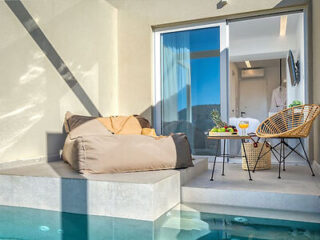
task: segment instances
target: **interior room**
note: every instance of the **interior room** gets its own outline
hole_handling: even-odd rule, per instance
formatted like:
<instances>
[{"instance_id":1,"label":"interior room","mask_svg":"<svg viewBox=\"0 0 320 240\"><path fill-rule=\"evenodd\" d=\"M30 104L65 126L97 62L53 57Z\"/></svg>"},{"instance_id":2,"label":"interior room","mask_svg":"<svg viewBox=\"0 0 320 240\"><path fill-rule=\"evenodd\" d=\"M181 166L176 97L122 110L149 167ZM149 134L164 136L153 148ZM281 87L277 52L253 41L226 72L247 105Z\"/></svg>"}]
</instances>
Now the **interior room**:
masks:
<instances>
[{"instance_id":1,"label":"interior room","mask_svg":"<svg viewBox=\"0 0 320 240\"><path fill-rule=\"evenodd\" d=\"M287 93L286 66L286 58L281 58L279 59L257 60L241 62L230 62L230 80L232 89L229 91L234 91L230 96L230 118L237 117L245 117L254 118L261 122L267 118L271 114L278 112L278 108L283 108L286 104ZM281 102L276 102L277 99L273 98L273 92L278 93L277 90L281 91ZM251 64L248 67L247 64Z\"/></svg>"},{"instance_id":2,"label":"interior room","mask_svg":"<svg viewBox=\"0 0 320 240\"><path fill-rule=\"evenodd\" d=\"M307 97L305 92L306 84L304 62L304 41L303 14L298 12L286 15L280 15L233 21L229 22L230 38L229 93L229 124L238 126L240 120L244 118L249 120L249 124L248 133L255 132L260 123L272 115L297 102L303 104ZM231 143L230 152L236 155L240 152L240 143ZM302 161L292 154L290 161ZM296 76L292 76L292 71L296 71ZM291 64L296 65L293 69Z\"/></svg>"}]
</instances>

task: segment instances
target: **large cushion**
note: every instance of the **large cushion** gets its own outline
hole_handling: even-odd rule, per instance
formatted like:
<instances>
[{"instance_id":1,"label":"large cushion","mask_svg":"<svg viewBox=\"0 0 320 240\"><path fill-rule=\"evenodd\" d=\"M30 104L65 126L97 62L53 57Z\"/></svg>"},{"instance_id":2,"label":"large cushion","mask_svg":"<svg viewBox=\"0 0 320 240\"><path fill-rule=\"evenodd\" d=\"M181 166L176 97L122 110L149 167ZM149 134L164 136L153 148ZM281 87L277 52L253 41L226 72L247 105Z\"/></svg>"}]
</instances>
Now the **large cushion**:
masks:
<instances>
[{"instance_id":1,"label":"large cushion","mask_svg":"<svg viewBox=\"0 0 320 240\"><path fill-rule=\"evenodd\" d=\"M148 121L136 116L102 118L74 115L68 112L65 121L65 128L68 133L63 150L62 156L64 161L68 162L73 168L81 173L113 173L154 170L182 168L193 166L190 147L187 137L183 134L174 134L168 137L164 136L158 137L151 133L150 125ZM141 135L144 127L144 133L151 136ZM115 130L115 135L107 129Z\"/></svg>"},{"instance_id":2,"label":"large cushion","mask_svg":"<svg viewBox=\"0 0 320 240\"><path fill-rule=\"evenodd\" d=\"M66 141L69 150L63 153L63 157L65 161L69 162L72 167L82 173L116 173L167 169L184 168L193 166L189 148L179 135L176 139L172 136L157 139L152 137L140 135L113 135L111 136L84 136L74 139L70 139ZM177 151L175 141L178 139L180 146L184 148ZM185 152L181 155L184 150Z\"/></svg>"}]
</instances>

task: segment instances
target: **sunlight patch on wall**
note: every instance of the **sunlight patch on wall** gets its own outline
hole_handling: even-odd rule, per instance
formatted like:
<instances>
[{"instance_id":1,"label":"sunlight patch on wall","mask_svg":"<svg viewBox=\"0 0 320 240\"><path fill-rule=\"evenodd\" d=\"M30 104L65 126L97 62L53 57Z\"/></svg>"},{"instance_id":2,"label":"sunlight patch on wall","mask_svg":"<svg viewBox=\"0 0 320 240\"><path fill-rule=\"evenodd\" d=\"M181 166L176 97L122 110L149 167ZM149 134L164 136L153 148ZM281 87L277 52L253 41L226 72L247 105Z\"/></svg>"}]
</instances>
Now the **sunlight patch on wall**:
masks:
<instances>
[{"instance_id":1,"label":"sunlight patch on wall","mask_svg":"<svg viewBox=\"0 0 320 240\"><path fill-rule=\"evenodd\" d=\"M19 80L20 84L24 84L36 79L37 79L37 77L41 75L45 70L44 68L32 65L28 67L30 69L24 75L19 78Z\"/></svg>"},{"instance_id":2,"label":"sunlight patch on wall","mask_svg":"<svg viewBox=\"0 0 320 240\"><path fill-rule=\"evenodd\" d=\"M0 157L7 153L11 153L13 151L15 144L19 142L30 130L33 127L44 117L44 104L47 100L46 91L46 84L45 69L41 66L43 66L44 55L40 52L30 53L32 63L27 66L25 72L16 80L18 84L8 85L8 86L5 96L0 96L0 102L5 103L0 106L0 128L1 134L6 138L0 138ZM12 159L12 161L16 160L20 159Z\"/></svg>"}]
</instances>

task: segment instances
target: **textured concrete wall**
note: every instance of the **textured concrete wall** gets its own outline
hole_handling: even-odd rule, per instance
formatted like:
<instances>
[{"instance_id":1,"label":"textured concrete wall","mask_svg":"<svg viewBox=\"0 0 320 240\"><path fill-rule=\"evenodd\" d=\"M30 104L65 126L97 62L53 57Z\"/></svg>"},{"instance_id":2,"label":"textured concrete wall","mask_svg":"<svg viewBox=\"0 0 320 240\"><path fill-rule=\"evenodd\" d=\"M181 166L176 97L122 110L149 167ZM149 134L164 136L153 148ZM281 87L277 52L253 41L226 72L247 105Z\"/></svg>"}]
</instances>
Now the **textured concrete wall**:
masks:
<instances>
[{"instance_id":1,"label":"textured concrete wall","mask_svg":"<svg viewBox=\"0 0 320 240\"><path fill-rule=\"evenodd\" d=\"M56 158L63 143L62 125L65 112L69 110L77 113L94 114L98 111L104 115L117 114L117 10L106 1L98 0L45 0L41 1L33 0L24 0L20 1L0 1L0 75L0 163L11 161L51 157Z\"/></svg>"},{"instance_id":2,"label":"textured concrete wall","mask_svg":"<svg viewBox=\"0 0 320 240\"><path fill-rule=\"evenodd\" d=\"M320 1L316 0L312 0L312 14L313 46L313 103L319 104L320 106ZM314 158L319 164L320 162L320 119L318 118L314 124L314 128L313 129L314 132L313 136L314 152Z\"/></svg>"}]
</instances>

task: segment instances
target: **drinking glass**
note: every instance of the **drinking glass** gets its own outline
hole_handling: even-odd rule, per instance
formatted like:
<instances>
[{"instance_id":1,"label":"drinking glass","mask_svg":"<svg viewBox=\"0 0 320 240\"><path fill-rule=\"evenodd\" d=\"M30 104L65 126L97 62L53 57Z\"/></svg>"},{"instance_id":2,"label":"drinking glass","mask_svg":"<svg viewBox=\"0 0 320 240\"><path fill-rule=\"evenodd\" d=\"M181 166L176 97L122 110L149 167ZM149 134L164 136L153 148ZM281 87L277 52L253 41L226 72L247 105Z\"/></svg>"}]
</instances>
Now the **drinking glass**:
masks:
<instances>
[{"instance_id":1,"label":"drinking glass","mask_svg":"<svg viewBox=\"0 0 320 240\"><path fill-rule=\"evenodd\" d=\"M241 135L243 136L247 135L247 129L249 126L249 122L247 121L240 121L239 124L239 126L241 130Z\"/></svg>"}]
</instances>

